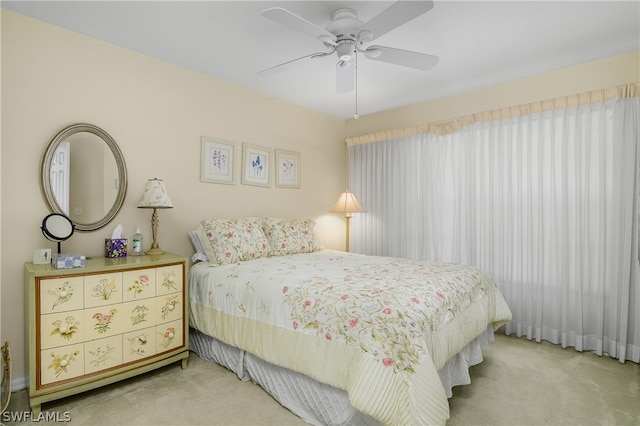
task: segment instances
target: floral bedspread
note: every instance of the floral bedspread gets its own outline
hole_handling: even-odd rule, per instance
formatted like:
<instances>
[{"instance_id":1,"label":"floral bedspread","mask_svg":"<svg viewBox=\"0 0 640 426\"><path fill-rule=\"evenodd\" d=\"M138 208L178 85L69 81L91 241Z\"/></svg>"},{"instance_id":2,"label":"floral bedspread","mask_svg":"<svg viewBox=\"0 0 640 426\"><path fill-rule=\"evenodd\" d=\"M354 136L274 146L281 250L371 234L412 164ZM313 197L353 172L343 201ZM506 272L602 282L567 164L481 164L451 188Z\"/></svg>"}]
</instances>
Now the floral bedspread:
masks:
<instances>
[{"instance_id":1,"label":"floral bedspread","mask_svg":"<svg viewBox=\"0 0 640 426\"><path fill-rule=\"evenodd\" d=\"M510 319L510 313L492 279L475 268L459 264L420 262L397 258L366 256L334 251L264 258L215 267L194 265L191 281L191 326L271 362L311 376L318 380L346 390L353 406L387 424L444 423L448 417L448 403L436 372L447 360L492 323L498 325ZM420 401L426 396L431 401Z\"/></svg>"}]
</instances>

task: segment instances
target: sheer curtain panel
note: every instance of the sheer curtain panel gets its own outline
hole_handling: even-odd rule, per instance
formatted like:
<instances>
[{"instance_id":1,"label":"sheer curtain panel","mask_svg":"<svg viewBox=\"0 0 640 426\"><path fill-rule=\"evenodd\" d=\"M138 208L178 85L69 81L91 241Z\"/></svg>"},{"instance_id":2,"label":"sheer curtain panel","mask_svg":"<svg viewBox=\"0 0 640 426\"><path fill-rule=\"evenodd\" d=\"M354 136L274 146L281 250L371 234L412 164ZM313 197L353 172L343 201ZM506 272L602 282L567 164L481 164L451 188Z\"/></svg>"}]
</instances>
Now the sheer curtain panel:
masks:
<instances>
[{"instance_id":1,"label":"sheer curtain panel","mask_svg":"<svg viewBox=\"0 0 640 426\"><path fill-rule=\"evenodd\" d=\"M475 115L444 126L428 126L349 140L350 185L366 211L352 219L352 251L369 254L472 264L494 276L513 313L513 321L505 326L505 332L619 358L640 363L639 205L639 145L637 84L623 87Z\"/></svg>"}]
</instances>

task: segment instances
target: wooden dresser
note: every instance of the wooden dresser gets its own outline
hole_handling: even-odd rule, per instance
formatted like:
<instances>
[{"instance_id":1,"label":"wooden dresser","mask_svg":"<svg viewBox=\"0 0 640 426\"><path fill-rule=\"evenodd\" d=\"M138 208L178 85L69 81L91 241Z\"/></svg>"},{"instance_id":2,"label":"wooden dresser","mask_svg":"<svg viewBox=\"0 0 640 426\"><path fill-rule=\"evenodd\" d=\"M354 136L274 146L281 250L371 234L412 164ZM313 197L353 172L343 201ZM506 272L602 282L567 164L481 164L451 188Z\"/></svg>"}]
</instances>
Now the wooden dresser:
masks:
<instances>
[{"instance_id":1,"label":"wooden dresser","mask_svg":"<svg viewBox=\"0 0 640 426\"><path fill-rule=\"evenodd\" d=\"M28 351L29 396L31 409L35 415L39 414L42 403L64 397L125 379L181 360L185 369L188 357L188 260L184 257L167 253L155 256L132 256L116 259L97 257L86 260L86 267L73 269L56 269L50 265L25 264L25 296Z\"/></svg>"}]
</instances>

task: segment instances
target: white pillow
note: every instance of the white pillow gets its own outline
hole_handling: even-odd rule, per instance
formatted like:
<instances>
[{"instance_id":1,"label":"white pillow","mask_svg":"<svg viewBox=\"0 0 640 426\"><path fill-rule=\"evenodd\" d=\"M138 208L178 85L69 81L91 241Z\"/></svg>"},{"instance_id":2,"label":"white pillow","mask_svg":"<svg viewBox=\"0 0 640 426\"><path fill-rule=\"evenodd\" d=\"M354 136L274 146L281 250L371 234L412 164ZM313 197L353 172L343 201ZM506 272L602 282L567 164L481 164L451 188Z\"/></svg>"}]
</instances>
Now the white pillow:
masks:
<instances>
[{"instance_id":1,"label":"white pillow","mask_svg":"<svg viewBox=\"0 0 640 426\"><path fill-rule=\"evenodd\" d=\"M189 238L196 252L191 258L193 263L200 261L207 261L208 259L205 251L199 239L197 230L193 230L188 232Z\"/></svg>"}]
</instances>

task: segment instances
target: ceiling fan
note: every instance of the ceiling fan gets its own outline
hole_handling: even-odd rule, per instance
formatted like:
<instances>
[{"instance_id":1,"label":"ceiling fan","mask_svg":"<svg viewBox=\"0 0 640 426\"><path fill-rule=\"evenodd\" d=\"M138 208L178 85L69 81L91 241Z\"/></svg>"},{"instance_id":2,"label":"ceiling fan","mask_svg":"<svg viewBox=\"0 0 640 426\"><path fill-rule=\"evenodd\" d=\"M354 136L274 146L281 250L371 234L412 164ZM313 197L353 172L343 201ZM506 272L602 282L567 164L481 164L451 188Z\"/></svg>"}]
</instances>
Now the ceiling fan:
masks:
<instances>
[{"instance_id":1,"label":"ceiling fan","mask_svg":"<svg viewBox=\"0 0 640 426\"><path fill-rule=\"evenodd\" d=\"M431 69L438 63L438 57L422 53L377 45L373 45L363 48L364 44L372 41L432 9L434 5L432 0L423 1L398 1L387 8L366 23L359 20L356 10L350 9L338 9L332 15L332 21L326 27L322 28L284 8L276 7L267 9L262 12L263 16L299 32L319 40L330 50L306 55L260 71L257 75L264 76L271 75L299 61L324 57L337 53L338 58L336 65L336 87L338 95L351 92L354 88L356 78L357 54L363 54L366 58L426 71Z\"/></svg>"}]
</instances>

